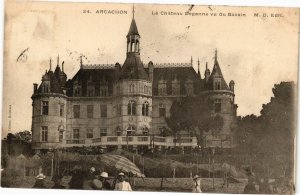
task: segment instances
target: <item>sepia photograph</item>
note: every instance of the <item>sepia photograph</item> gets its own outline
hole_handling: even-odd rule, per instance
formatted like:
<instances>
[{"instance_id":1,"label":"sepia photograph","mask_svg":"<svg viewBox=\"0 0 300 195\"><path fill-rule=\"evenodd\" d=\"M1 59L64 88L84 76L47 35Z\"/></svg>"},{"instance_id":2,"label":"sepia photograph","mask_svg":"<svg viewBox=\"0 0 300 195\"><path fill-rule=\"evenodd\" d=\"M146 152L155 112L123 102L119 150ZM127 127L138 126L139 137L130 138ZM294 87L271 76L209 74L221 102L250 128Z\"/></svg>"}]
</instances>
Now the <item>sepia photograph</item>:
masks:
<instances>
[{"instance_id":1,"label":"sepia photograph","mask_svg":"<svg viewBox=\"0 0 300 195\"><path fill-rule=\"evenodd\" d=\"M5 4L4 31L4 48L1 146L1 188L21 188L79 190L174 192L233 194L294 194L296 175L296 139L298 110L299 8L261 7L239 7L235 6L123 3L51 2L6 0Z\"/></svg>"}]
</instances>

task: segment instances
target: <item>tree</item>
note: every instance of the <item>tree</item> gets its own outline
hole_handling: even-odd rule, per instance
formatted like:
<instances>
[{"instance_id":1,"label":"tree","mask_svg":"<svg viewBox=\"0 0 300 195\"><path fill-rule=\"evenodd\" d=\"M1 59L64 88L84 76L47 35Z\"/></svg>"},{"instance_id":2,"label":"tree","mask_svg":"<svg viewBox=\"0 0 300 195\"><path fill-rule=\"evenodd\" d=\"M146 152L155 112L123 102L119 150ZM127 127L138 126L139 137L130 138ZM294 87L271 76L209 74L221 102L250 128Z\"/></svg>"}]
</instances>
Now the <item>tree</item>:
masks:
<instances>
[{"instance_id":1,"label":"tree","mask_svg":"<svg viewBox=\"0 0 300 195\"><path fill-rule=\"evenodd\" d=\"M31 132L27 130L19 132L18 132L14 134L16 140L21 141L25 143L31 143L32 137Z\"/></svg>"},{"instance_id":2,"label":"tree","mask_svg":"<svg viewBox=\"0 0 300 195\"><path fill-rule=\"evenodd\" d=\"M197 97L186 97L175 100L172 105L170 109L170 117L167 117L166 120L168 126L173 132L176 136L181 130L186 129L190 131L194 132L197 138L197 145L204 149L204 131L209 131L214 129L217 134L223 126L223 118L218 115L214 116L211 114L212 106L212 102L204 96L199 96ZM176 141L175 144L176 146Z\"/></svg>"}]
</instances>

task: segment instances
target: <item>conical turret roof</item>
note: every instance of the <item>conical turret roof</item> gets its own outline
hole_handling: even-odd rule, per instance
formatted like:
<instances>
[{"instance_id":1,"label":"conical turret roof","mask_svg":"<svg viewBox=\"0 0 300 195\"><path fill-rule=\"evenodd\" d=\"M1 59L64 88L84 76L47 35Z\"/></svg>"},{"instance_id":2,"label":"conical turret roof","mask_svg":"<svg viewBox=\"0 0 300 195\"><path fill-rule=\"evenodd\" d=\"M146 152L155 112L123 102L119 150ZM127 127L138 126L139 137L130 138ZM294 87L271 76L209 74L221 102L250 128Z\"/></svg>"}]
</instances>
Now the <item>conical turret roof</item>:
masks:
<instances>
[{"instance_id":1,"label":"conical turret roof","mask_svg":"<svg viewBox=\"0 0 300 195\"><path fill-rule=\"evenodd\" d=\"M134 18L132 18L132 19L129 31L127 35L127 37L131 35L136 35L140 36L138 31L136 23Z\"/></svg>"}]
</instances>

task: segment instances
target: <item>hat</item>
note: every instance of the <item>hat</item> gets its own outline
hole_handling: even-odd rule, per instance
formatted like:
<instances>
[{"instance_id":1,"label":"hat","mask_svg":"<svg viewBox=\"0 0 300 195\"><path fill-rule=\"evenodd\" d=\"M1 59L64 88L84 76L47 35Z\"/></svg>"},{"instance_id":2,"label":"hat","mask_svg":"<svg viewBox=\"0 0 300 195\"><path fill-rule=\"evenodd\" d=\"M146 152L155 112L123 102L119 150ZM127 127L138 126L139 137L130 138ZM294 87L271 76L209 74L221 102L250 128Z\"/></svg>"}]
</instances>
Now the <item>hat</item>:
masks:
<instances>
[{"instance_id":1,"label":"hat","mask_svg":"<svg viewBox=\"0 0 300 195\"><path fill-rule=\"evenodd\" d=\"M100 175L100 177L107 178L108 178L108 173L106 172L102 172Z\"/></svg>"},{"instance_id":2,"label":"hat","mask_svg":"<svg viewBox=\"0 0 300 195\"><path fill-rule=\"evenodd\" d=\"M121 172L117 175L120 176L124 176L126 175L122 172Z\"/></svg>"},{"instance_id":3,"label":"hat","mask_svg":"<svg viewBox=\"0 0 300 195\"><path fill-rule=\"evenodd\" d=\"M200 175L195 175L193 178L193 180L195 180L202 177L198 176Z\"/></svg>"},{"instance_id":4,"label":"hat","mask_svg":"<svg viewBox=\"0 0 300 195\"><path fill-rule=\"evenodd\" d=\"M36 178L36 179L41 180L46 178L46 176L42 173L41 173L37 175Z\"/></svg>"},{"instance_id":5,"label":"hat","mask_svg":"<svg viewBox=\"0 0 300 195\"><path fill-rule=\"evenodd\" d=\"M93 166L92 168L91 166L90 171L95 172L95 168Z\"/></svg>"}]
</instances>

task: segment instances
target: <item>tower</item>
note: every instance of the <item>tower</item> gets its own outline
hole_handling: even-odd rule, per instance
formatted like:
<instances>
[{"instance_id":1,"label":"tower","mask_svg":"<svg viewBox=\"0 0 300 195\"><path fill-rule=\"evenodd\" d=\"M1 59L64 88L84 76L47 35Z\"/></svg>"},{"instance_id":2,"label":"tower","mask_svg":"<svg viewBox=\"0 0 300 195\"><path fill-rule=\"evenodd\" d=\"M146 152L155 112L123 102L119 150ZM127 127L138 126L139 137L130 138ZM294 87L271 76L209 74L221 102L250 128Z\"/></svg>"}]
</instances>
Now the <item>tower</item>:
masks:
<instances>
[{"instance_id":1,"label":"tower","mask_svg":"<svg viewBox=\"0 0 300 195\"><path fill-rule=\"evenodd\" d=\"M133 15L128 33L126 37L127 45L126 59L121 68L118 64L115 67L115 74L117 78L116 82L114 84L114 107L116 107L118 111L117 112L115 128L118 135L125 135L129 136L134 135L148 135L151 127L152 95L153 62L149 64L149 73L147 73L140 58L140 37L134 16L135 12L133 6Z\"/></svg>"},{"instance_id":2,"label":"tower","mask_svg":"<svg viewBox=\"0 0 300 195\"><path fill-rule=\"evenodd\" d=\"M231 128L236 121L236 111L237 107L234 101L234 96L235 96L233 88L234 84L233 82L230 82L230 87L228 87L221 70L218 59L218 52L219 51L215 50L214 61L214 65L211 74L208 68L206 66L205 77L205 90L204 92L207 96L207 101L211 101L212 105L211 116L218 116L222 118L223 122L223 127L213 132L214 139L219 139L220 143L225 140L228 141L223 143L223 147L230 147L233 142L233 136ZM216 147L214 146L206 146L209 147Z\"/></svg>"},{"instance_id":3,"label":"tower","mask_svg":"<svg viewBox=\"0 0 300 195\"><path fill-rule=\"evenodd\" d=\"M66 125L66 108L67 97L63 89L65 83L62 79L66 80L66 76L64 77L65 74L61 72L58 64L54 73L52 70L52 61L50 58L50 67L48 72L47 69L45 73L42 77L42 81L40 85L34 83L34 91L32 97L32 104L33 108L32 117L32 148L46 149L59 147L63 141L64 137L64 133Z\"/></svg>"}]
</instances>

